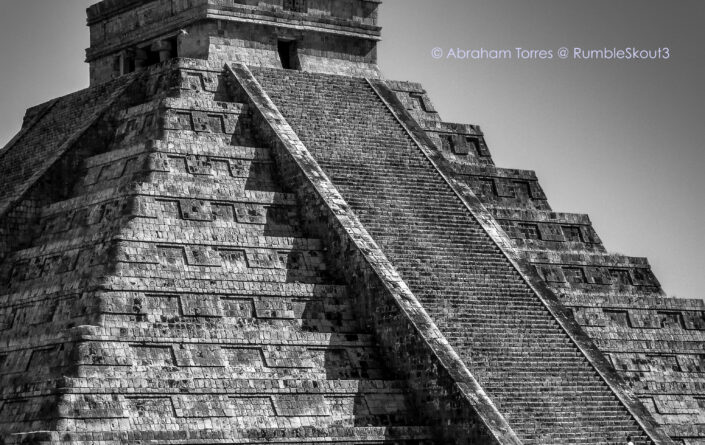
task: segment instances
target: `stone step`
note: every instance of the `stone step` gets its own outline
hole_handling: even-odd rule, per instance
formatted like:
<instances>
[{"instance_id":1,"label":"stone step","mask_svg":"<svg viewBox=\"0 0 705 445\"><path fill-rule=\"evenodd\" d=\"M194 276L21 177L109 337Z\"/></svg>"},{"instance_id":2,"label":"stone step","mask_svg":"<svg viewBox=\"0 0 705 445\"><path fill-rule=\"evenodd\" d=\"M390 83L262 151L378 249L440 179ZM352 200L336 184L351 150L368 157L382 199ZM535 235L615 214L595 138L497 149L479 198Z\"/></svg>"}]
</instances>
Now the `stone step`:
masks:
<instances>
[{"instance_id":1,"label":"stone step","mask_svg":"<svg viewBox=\"0 0 705 445\"><path fill-rule=\"evenodd\" d=\"M98 223L92 220L90 225L84 226L69 214L58 216L47 221L40 236L33 241L34 246L57 245L63 248L70 246L81 246L78 240L87 240L92 244L121 239L141 240L136 233L142 230L149 230L150 235L143 240L155 243L208 244L218 245L215 240L223 240L224 245L235 246L239 244L252 247L257 247L291 249L305 244L306 240L298 226L283 219L292 211L285 206L264 206L243 204L241 222L218 220L210 222L178 219L162 220L160 224L150 219L145 219L145 224L131 216L120 216L114 217L112 211L95 210L104 215ZM276 221L260 221L273 213L280 215ZM64 231L65 227L81 226ZM162 231L166 226L174 230ZM236 205L236 212L240 212L240 208Z\"/></svg>"},{"instance_id":2,"label":"stone step","mask_svg":"<svg viewBox=\"0 0 705 445\"><path fill-rule=\"evenodd\" d=\"M234 177L229 174L196 176L186 171L188 167L184 164L183 171L152 171L121 174L119 171L117 178L104 178L90 184L83 184L77 189L77 193L93 193L103 191L107 189L136 190L144 194L149 193L150 188L158 196L167 198L175 192L177 197L189 196L193 199L230 200L234 197L240 198L249 194L266 193L281 193L282 189L276 179L268 175L262 175L252 172L251 176ZM189 184L193 186L199 186L204 192L203 196L196 190L190 194L186 188ZM269 164L254 164L257 168L264 169L270 168ZM160 184L165 184L172 183L170 187L160 188ZM208 189L213 194L208 196Z\"/></svg>"},{"instance_id":3,"label":"stone step","mask_svg":"<svg viewBox=\"0 0 705 445\"><path fill-rule=\"evenodd\" d=\"M111 150L85 159L85 164L88 170L85 179L86 183L94 183L102 179L114 179L123 172L154 171L181 171L204 175L223 174L228 173L236 177L243 176L242 172L247 172L253 164L273 164L271 149L264 147L241 146L233 145L211 137L199 144L192 139L184 140L173 138L171 142L156 140L123 146L117 145Z\"/></svg>"},{"instance_id":4,"label":"stone step","mask_svg":"<svg viewBox=\"0 0 705 445\"><path fill-rule=\"evenodd\" d=\"M0 294L0 302L3 306L3 317L15 314L17 310L23 308L52 306L48 304L77 298L76 288L87 289L86 293L91 301L95 301L91 292L98 292L99 288L112 295L116 295L120 298L131 298L142 297L146 294L152 296L181 294L200 295L204 294L203 288L176 288L174 283L162 282L160 287L151 282L143 289L135 290L131 284L125 288L117 286L115 282L104 281L99 287L88 278L70 276L72 280L53 280L52 285L45 288L34 288L27 286L20 290ZM238 298L272 297L314 299L333 299L348 298L348 288L344 285L330 283L317 285L298 283L275 284L271 283L250 283L249 287L241 283L228 282L215 283L219 291L210 294L216 296L222 295ZM7 320L1 324L6 327Z\"/></svg>"},{"instance_id":5,"label":"stone step","mask_svg":"<svg viewBox=\"0 0 705 445\"><path fill-rule=\"evenodd\" d=\"M210 114L224 113L243 114L248 114L249 107L247 104L229 101L215 101L208 97L197 94L182 93L181 90L178 97L166 97L159 102L159 107L169 109L178 109L190 112L204 112ZM132 110L128 108L127 114L133 114Z\"/></svg>"},{"instance_id":6,"label":"stone step","mask_svg":"<svg viewBox=\"0 0 705 445\"><path fill-rule=\"evenodd\" d=\"M318 255L322 257L325 248L320 239L301 236L284 236L268 235L258 228L253 230L250 224L234 223L226 224L230 227L211 227L207 224L197 225L178 221L168 224L164 221L154 222L146 220L146 223L134 222L124 229L120 231L118 239L126 248L132 245L144 249L150 249L152 244L207 248L218 251L236 248L249 252L256 251L285 251L289 253L296 252L302 255ZM279 225L286 227L286 220Z\"/></svg>"},{"instance_id":7,"label":"stone step","mask_svg":"<svg viewBox=\"0 0 705 445\"><path fill-rule=\"evenodd\" d=\"M129 426L121 432L111 428L96 431L49 433L42 432L12 435L6 445L19 445L23 443L35 443L41 445L95 445L96 440L100 441L100 445L118 445L143 440L152 440L167 441L171 445L190 445L197 441L204 443L229 445L234 444L261 445L267 444L324 445L378 445L382 444L399 445L431 445L435 443L432 428L415 426L399 427L350 427L314 428L300 427L275 429L271 428L259 428L241 429L231 427L225 430L216 431L212 429L191 429L187 431L141 431Z\"/></svg>"},{"instance_id":8,"label":"stone step","mask_svg":"<svg viewBox=\"0 0 705 445\"><path fill-rule=\"evenodd\" d=\"M116 389L123 387L131 388L130 394L138 394L145 397L155 394L170 396L183 394L238 395L310 395L319 394L328 396L390 394L401 395L406 393L406 381L369 378L313 379L304 374L291 378L269 378L265 376L254 378L236 376L228 377L221 375L199 375L203 370L196 369L191 379L173 376L170 380L172 385L161 387L146 387L141 377L118 375L105 377L101 386L101 376L87 377L66 377L62 387L73 394L114 394ZM143 378L154 378L151 374Z\"/></svg>"},{"instance_id":9,"label":"stone step","mask_svg":"<svg viewBox=\"0 0 705 445\"><path fill-rule=\"evenodd\" d=\"M115 394L123 392L122 388L129 388L129 394L147 397L158 395L169 396L181 394L239 395L246 396L258 395L317 394L332 396L346 396L383 394L402 395L407 393L406 381L390 380L382 368L370 367L369 375L354 376L356 370L330 369L329 373L316 373L309 370L297 374L295 368L279 370L280 376L273 373L254 373L249 375L234 368L230 368L222 372L195 367L188 376L187 371L176 373L170 368L163 369L155 367L151 372L135 378L135 372L122 371L118 368L119 373L106 377L105 373L109 368L96 366L94 372L82 365L78 371L82 376L63 377L54 380L46 375L44 379L24 380L21 386L6 386L0 393L0 400L25 399L29 397L49 396L56 393L58 387L62 393L83 394ZM157 379L166 382L158 386L145 386L146 379ZM15 385L22 380L2 376L0 381Z\"/></svg>"}]
</instances>

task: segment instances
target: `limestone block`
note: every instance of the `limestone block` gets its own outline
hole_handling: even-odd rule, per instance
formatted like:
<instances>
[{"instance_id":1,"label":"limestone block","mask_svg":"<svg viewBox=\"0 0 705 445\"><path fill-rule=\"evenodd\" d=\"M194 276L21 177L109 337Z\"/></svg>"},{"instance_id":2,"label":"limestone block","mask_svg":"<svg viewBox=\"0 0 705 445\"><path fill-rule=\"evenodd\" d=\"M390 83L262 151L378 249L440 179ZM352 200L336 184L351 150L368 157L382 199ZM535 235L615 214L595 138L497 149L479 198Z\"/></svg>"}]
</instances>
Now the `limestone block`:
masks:
<instances>
[{"instance_id":1,"label":"limestone block","mask_svg":"<svg viewBox=\"0 0 705 445\"><path fill-rule=\"evenodd\" d=\"M224 309L219 297L211 295L185 294L181 294L180 297L181 305L184 316L201 317L224 317Z\"/></svg>"},{"instance_id":2,"label":"limestone block","mask_svg":"<svg viewBox=\"0 0 705 445\"><path fill-rule=\"evenodd\" d=\"M242 223L257 224L265 224L267 221L267 212L265 207L254 204L235 204L235 214L238 222Z\"/></svg>"},{"instance_id":3,"label":"limestone block","mask_svg":"<svg viewBox=\"0 0 705 445\"><path fill-rule=\"evenodd\" d=\"M538 224L539 231L541 236L541 239L547 241L556 241L561 242L566 241L560 226L553 224Z\"/></svg>"},{"instance_id":4,"label":"limestone block","mask_svg":"<svg viewBox=\"0 0 705 445\"><path fill-rule=\"evenodd\" d=\"M274 395L272 399L275 410L277 416L284 417L299 417L303 416L324 417L331 416L331 411L323 395L298 395L294 396L284 395Z\"/></svg>"},{"instance_id":5,"label":"limestone block","mask_svg":"<svg viewBox=\"0 0 705 445\"><path fill-rule=\"evenodd\" d=\"M257 318L266 319L293 319L302 318L307 304L303 302L296 302L289 300L271 298L266 299L258 299L254 300L255 313Z\"/></svg>"},{"instance_id":6,"label":"limestone block","mask_svg":"<svg viewBox=\"0 0 705 445\"><path fill-rule=\"evenodd\" d=\"M171 345L131 345L130 353L131 353L133 365L137 367L155 367L159 368L175 366L176 362L172 347Z\"/></svg>"},{"instance_id":7,"label":"limestone block","mask_svg":"<svg viewBox=\"0 0 705 445\"><path fill-rule=\"evenodd\" d=\"M650 363L651 370L658 373L669 373L682 371L681 370L676 356L671 354L651 354L647 356Z\"/></svg>"},{"instance_id":8,"label":"limestone block","mask_svg":"<svg viewBox=\"0 0 705 445\"><path fill-rule=\"evenodd\" d=\"M30 306L20 307L15 310L15 322L19 326L34 326L51 322L54 318L58 304L56 301L50 301L38 307Z\"/></svg>"},{"instance_id":9,"label":"limestone block","mask_svg":"<svg viewBox=\"0 0 705 445\"><path fill-rule=\"evenodd\" d=\"M0 331L8 330L12 328L15 317L15 308L7 306L0 308Z\"/></svg>"},{"instance_id":10,"label":"limestone block","mask_svg":"<svg viewBox=\"0 0 705 445\"><path fill-rule=\"evenodd\" d=\"M149 419L158 422L168 418L175 417L174 408L171 397L159 396L126 396L124 405L128 413L132 416Z\"/></svg>"},{"instance_id":11,"label":"limestone block","mask_svg":"<svg viewBox=\"0 0 705 445\"><path fill-rule=\"evenodd\" d=\"M202 132L221 133L223 129L222 116L216 115L211 115L201 111L192 111L191 113L193 124L194 130L198 132Z\"/></svg>"},{"instance_id":12,"label":"limestone block","mask_svg":"<svg viewBox=\"0 0 705 445\"><path fill-rule=\"evenodd\" d=\"M705 372L705 355L678 354L677 359L678 365L683 372L694 373L700 373Z\"/></svg>"},{"instance_id":13,"label":"limestone block","mask_svg":"<svg viewBox=\"0 0 705 445\"><path fill-rule=\"evenodd\" d=\"M602 309L598 308L573 308L574 317L578 323L584 326L607 326L607 319Z\"/></svg>"},{"instance_id":14,"label":"limestone block","mask_svg":"<svg viewBox=\"0 0 705 445\"><path fill-rule=\"evenodd\" d=\"M225 367L225 361L222 354L220 345L206 344L181 344L174 347L174 351L176 363L179 367Z\"/></svg>"},{"instance_id":15,"label":"limestone block","mask_svg":"<svg viewBox=\"0 0 705 445\"><path fill-rule=\"evenodd\" d=\"M653 273L650 269L640 268L633 268L631 272L633 279L634 285L639 286L659 286L658 281Z\"/></svg>"},{"instance_id":16,"label":"limestone block","mask_svg":"<svg viewBox=\"0 0 705 445\"><path fill-rule=\"evenodd\" d=\"M612 285L612 278L607 268L601 267L589 267L591 266L585 268L588 277L588 281L594 284L603 285Z\"/></svg>"},{"instance_id":17,"label":"limestone block","mask_svg":"<svg viewBox=\"0 0 705 445\"><path fill-rule=\"evenodd\" d=\"M217 204L211 203L211 208L214 221L235 222L235 212L234 208L232 204L225 204L219 203Z\"/></svg>"},{"instance_id":18,"label":"limestone block","mask_svg":"<svg viewBox=\"0 0 705 445\"><path fill-rule=\"evenodd\" d=\"M170 218L177 219L181 218L181 208L178 200L171 200L157 199L155 201L154 212L158 218Z\"/></svg>"},{"instance_id":19,"label":"limestone block","mask_svg":"<svg viewBox=\"0 0 705 445\"><path fill-rule=\"evenodd\" d=\"M117 242L114 246L115 257L118 261L128 263L156 264L163 263L168 263L175 260L178 256L174 249L166 246L153 249L144 245L134 244L123 242Z\"/></svg>"},{"instance_id":20,"label":"limestone block","mask_svg":"<svg viewBox=\"0 0 705 445\"><path fill-rule=\"evenodd\" d=\"M231 297L225 297L220 299L224 316L228 317L243 318L251 318L255 316L255 311L252 299Z\"/></svg>"},{"instance_id":21,"label":"limestone block","mask_svg":"<svg viewBox=\"0 0 705 445\"><path fill-rule=\"evenodd\" d=\"M118 345L95 342L84 342L77 345L78 358L79 356L78 364L89 366L130 366L134 363L130 353L130 348L123 345Z\"/></svg>"},{"instance_id":22,"label":"limestone block","mask_svg":"<svg viewBox=\"0 0 705 445\"><path fill-rule=\"evenodd\" d=\"M218 252L222 261L222 267L227 271L236 272L240 272L245 270L249 267L245 252L243 249L219 249Z\"/></svg>"},{"instance_id":23,"label":"limestone block","mask_svg":"<svg viewBox=\"0 0 705 445\"><path fill-rule=\"evenodd\" d=\"M646 372L651 371L651 361L647 358L645 354L634 354L624 353L618 354L612 353L611 355L613 364L616 369L621 371L638 372Z\"/></svg>"},{"instance_id":24,"label":"limestone block","mask_svg":"<svg viewBox=\"0 0 705 445\"><path fill-rule=\"evenodd\" d=\"M204 73L196 72L191 72L183 70L179 71L180 77L180 88L184 90L201 91L205 90L203 82Z\"/></svg>"},{"instance_id":25,"label":"limestone block","mask_svg":"<svg viewBox=\"0 0 705 445\"><path fill-rule=\"evenodd\" d=\"M685 329L692 330L705 330L705 313L698 311L683 311Z\"/></svg>"},{"instance_id":26,"label":"limestone block","mask_svg":"<svg viewBox=\"0 0 705 445\"><path fill-rule=\"evenodd\" d=\"M250 168L253 162L249 160L239 159L230 159L230 171L233 177L240 178L248 178L250 175Z\"/></svg>"},{"instance_id":27,"label":"limestone block","mask_svg":"<svg viewBox=\"0 0 705 445\"><path fill-rule=\"evenodd\" d=\"M227 113L222 116L222 132L226 134L234 134L239 133L239 129L240 127L239 123L240 119L240 115Z\"/></svg>"},{"instance_id":28,"label":"limestone block","mask_svg":"<svg viewBox=\"0 0 705 445\"><path fill-rule=\"evenodd\" d=\"M125 410L124 400L121 396L115 395L102 395L92 394L88 395L74 394L69 394L58 407L58 415L63 418L86 419L117 418L124 418L128 416Z\"/></svg>"},{"instance_id":29,"label":"limestone block","mask_svg":"<svg viewBox=\"0 0 705 445\"><path fill-rule=\"evenodd\" d=\"M147 158L147 168L149 171L162 172L170 172L170 164L169 159L167 155L163 153L150 153Z\"/></svg>"},{"instance_id":30,"label":"limestone block","mask_svg":"<svg viewBox=\"0 0 705 445\"><path fill-rule=\"evenodd\" d=\"M203 266L220 267L222 264L221 257L217 251L208 246L187 246L185 249L186 258L188 266Z\"/></svg>"},{"instance_id":31,"label":"limestone block","mask_svg":"<svg viewBox=\"0 0 705 445\"><path fill-rule=\"evenodd\" d=\"M608 321L607 326L617 326L625 328L631 327L629 319L629 314L627 310L603 309L604 316Z\"/></svg>"},{"instance_id":32,"label":"limestone block","mask_svg":"<svg viewBox=\"0 0 705 445\"><path fill-rule=\"evenodd\" d=\"M630 323L632 327L636 328L647 329L661 329L661 321L656 312L652 310L648 310L630 309L629 312Z\"/></svg>"},{"instance_id":33,"label":"limestone block","mask_svg":"<svg viewBox=\"0 0 705 445\"><path fill-rule=\"evenodd\" d=\"M609 272L612 278L613 283L622 286L629 286L633 284L633 280L630 271L627 269L609 269Z\"/></svg>"},{"instance_id":34,"label":"limestone block","mask_svg":"<svg viewBox=\"0 0 705 445\"><path fill-rule=\"evenodd\" d=\"M658 395L653 397L654 402L657 412L661 414L700 414L700 408L696 400L692 397L684 396L662 395Z\"/></svg>"},{"instance_id":35,"label":"limestone block","mask_svg":"<svg viewBox=\"0 0 705 445\"><path fill-rule=\"evenodd\" d=\"M247 397L242 396L238 397L230 397L230 406L234 417L272 417L276 416L271 397L267 396L257 396Z\"/></svg>"},{"instance_id":36,"label":"limestone block","mask_svg":"<svg viewBox=\"0 0 705 445\"><path fill-rule=\"evenodd\" d=\"M601 240L595 231L591 226L584 226L583 224L580 228L584 242L591 244L602 244Z\"/></svg>"},{"instance_id":37,"label":"limestone block","mask_svg":"<svg viewBox=\"0 0 705 445\"><path fill-rule=\"evenodd\" d=\"M282 262L277 252L269 249L254 249L246 251L247 266L250 268L277 269L281 269L287 267Z\"/></svg>"},{"instance_id":38,"label":"limestone block","mask_svg":"<svg viewBox=\"0 0 705 445\"><path fill-rule=\"evenodd\" d=\"M53 368L59 368L69 365L71 346L67 344L59 344L53 346L32 350L28 361L27 370L32 370L33 373L40 374L48 371Z\"/></svg>"},{"instance_id":39,"label":"limestone block","mask_svg":"<svg viewBox=\"0 0 705 445\"><path fill-rule=\"evenodd\" d=\"M218 91L218 87L224 83L222 77L219 73L207 72L202 74L201 78L203 85L204 90L210 92L214 92Z\"/></svg>"},{"instance_id":40,"label":"limestone block","mask_svg":"<svg viewBox=\"0 0 705 445\"><path fill-rule=\"evenodd\" d=\"M264 366L264 357L261 348L257 347L241 347L237 348L223 348L222 353L225 360L227 360L228 366L234 373L262 370Z\"/></svg>"},{"instance_id":41,"label":"limestone block","mask_svg":"<svg viewBox=\"0 0 705 445\"><path fill-rule=\"evenodd\" d=\"M186 164L188 173L195 175L202 175L209 176L213 175L212 165L209 157L203 156L190 155L186 157Z\"/></svg>"},{"instance_id":42,"label":"limestone block","mask_svg":"<svg viewBox=\"0 0 705 445\"><path fill-rule=\"evenodd\" d=\"M141 196L136 196L124 201L121 207L123 209L123 214L130 216L157 219L159 212L159 207L156 205L157 201Z\"/></svg>"},{"instance_id":43,"label":"limestone block","mask_svg":"<svg viewBox=\"0 0 705 445\"><path fill-rule=\"evenodd\" d=\"M200 395L181 395L172 397L174 411L177 417L192 418L208 418L229 417L233 417L233 410L230 405L228 397L202 394Z\"/></svg>"},{"instance_id":44,"label":"limestone block","mask_svg":"<svg viewBox=\"0 0 705 445\"><path fill-rule=\"evenodd\" d=\"M178 296L172 295L154 294L134 293L123 296L117 297L110 299L108 304L105 308L106 311L116 313L131 313L143 315L154 321L163 321L175 318L181 315L179 300Z\"/></svg>"},{"instance_id":45,"label":"limestone block","mask_svg":"<svg viewBox=\"0 0 705 445\"><path fill-rule=\"evenodd\" d=\"M6 352L2 354L2 367L0 367L0 373L5 375L23 372L27 371L32 351L30 350L17 350L19 351Z\"/></svg>"},{"instance_id":46,"label":"limestone block","mask_svg":"<svg viewBox=\"0 0 705 445\"><path fill-rule=\"evenodd\" d=\"M266 366L273 368L313 368L314 364L311 358L311 354L306 347L298 346L290 346L282 345L276 346L266 345L262 350Z\"/></svg>"},{"instance_id":47,"label":"limestone block","mask_svg":"<svg viewBox=\"0 0 705 445\"><path fill-rule=\"evenodd\" d=\"M214 218L213 211L211 207L211 203L209 201L190 199L179 200L182 218L186 220L203 221L212 221Z\"/></svg>"},{"instance_id":48,"label":"limestone block","mask_svg":"<svg viewBox=\"0 0 705 445\"><path fill-rule=\"evenodd\" d=\"M550 265L539 265L534 266L538 274L546 281L550 283L566 283L566 278L563 272L562 268Z\"/></svg>"},{"instance_id":49,"label":"limestone block","mask_svg":"<svg viewBox=\"0 0 705 445\"><path fill-rule=\"evenodd\" d=\"M403 412L406 405L406 401L404 395L399 393L392 394L369 394L364 397L369 410L370 414L375 415L389 415Z\"/></svg>"},{"instance_id":50,"label":"limestone block","mask_svg":"<svg viewBox=\"0 0 705 445\"><path fill-rule=\"evenodd\" d=\"M484 137L479 137L481 138L478 138L477 148L479 156L484 157L491 157L491 153L485 141Z\"/></svg>"},{"instance_id":51,"label":"limestone block","mask_svg":"<svg viewBox=\"0 0 705 445\"><path fill-rule=\"evenodd\" d=\"M508 181L504 179L500 178L494 178L494 190L496 190L497 196L501 197L514 198L516 197L515 193L515 189L512 184Z\"/></svg>"},{"instance_id":52,"label":"limestone block","mask_svg":"<svg viewBox=\"0 0 705 445\"><path fill-rule=\"evenodd\" d=\"M538 200L546 200L547 198L543 190L538 182L539 181L529 181L529 186L530 194L531 198Z\"/></svg>"},{"instance_id":53,"label":"limestone block","mask_svg":"<svg viewBox=\"0 0 705 445\"><path fill-rule=\"evenodd\" d=\"M164 114L163 119L163 126L165 130L178 130L195 131L194 123L193 121L191 112L185 111L180 111L172 109L168 109Z\"/></svg>"}]
</instances>

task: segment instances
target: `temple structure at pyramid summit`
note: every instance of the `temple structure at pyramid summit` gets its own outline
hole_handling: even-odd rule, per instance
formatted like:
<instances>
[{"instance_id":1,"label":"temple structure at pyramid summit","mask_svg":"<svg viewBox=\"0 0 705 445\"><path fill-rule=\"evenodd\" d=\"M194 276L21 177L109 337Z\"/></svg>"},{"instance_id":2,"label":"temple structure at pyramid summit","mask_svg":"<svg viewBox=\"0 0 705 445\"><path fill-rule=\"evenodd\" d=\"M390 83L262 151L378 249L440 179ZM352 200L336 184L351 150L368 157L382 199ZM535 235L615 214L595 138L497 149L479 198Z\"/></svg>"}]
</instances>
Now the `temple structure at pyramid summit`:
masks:
<instances>
[{"instance_id":1,"label":"temple structure at pyramid summit","mask_svg":"<svg viewBox=\"0 0 705 445\"><path fill-rule=\"evenodd\" d=\"M88 9L90 88L28 109L21 131L0 153L0 444L153 445L284 444L380 445L483 444L519 445L616 444L701 445L705 444L705 306L701 300L667 299L646 259L608 253L586 215L553 211L534 172L496 167L479 126L444 122L420 84L383 79L377 65L379 0L105 0Z\"/></svg>"}]
</instances>

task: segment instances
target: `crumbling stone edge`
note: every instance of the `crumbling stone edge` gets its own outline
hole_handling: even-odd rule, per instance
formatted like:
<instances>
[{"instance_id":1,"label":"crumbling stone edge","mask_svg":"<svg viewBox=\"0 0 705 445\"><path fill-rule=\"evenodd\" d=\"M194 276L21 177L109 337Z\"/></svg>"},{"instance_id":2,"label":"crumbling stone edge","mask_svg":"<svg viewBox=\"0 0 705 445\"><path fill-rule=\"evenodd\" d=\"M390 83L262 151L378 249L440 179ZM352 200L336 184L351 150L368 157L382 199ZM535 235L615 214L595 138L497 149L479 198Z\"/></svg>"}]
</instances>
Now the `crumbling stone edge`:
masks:
<instances>
[{"instance_id":1,"label":"crumbling stone edge","mask_svg":"<svg viewBox=\"0 0 705 445\"><path fill-rule=\"evenodd\" d=\"M305 229L324 241L331 266L351 288L359 314L369 324L390 367L409 384L419 412L447 444L476 444L521 445L520 440L388 260L250 71L243 63L225 66L229 87L238 99L251 105L254 125L259 137L272 148L283 181L297 196Z\"/></svg>"},{"instance_id":2,"label":"crumbling stone edge","mask_svg":"<svg viewBox=\"0 0 705 445\"><path fill-rule=\"evenodd\" d=\"M0 218L4 217L26 194L39 179L91 128L110 108L114 104L118 101L139 76L137 75L128 75L122 79L114 81L116 85L113 90L107 97L101 106L87 119L71 132L70 136L58 147L54 151L41 167L36 169L32 176L22 184L22 188L16 194L3 198L0 202ZM26 130L22 130L0 153L0 158L15 147L16 143L50 111L61 99L55 99L33 119Z\"/></svg>"},{"instance_id":3,"label":"crumbling stone edge","mask_svg":"<svg viewBox=\"0 0 705 445\"><path fill-rule=\"evenodd\" d=\"M646 433L655 445L675 445L671 438L666 434L633 392L627 386L623 380L590 338L570 315L568 310L556 295L544 282L530 263L521 257L500 225L467 185L457 181L443 172L444 159L434 148L434 144L425 131L409 113L392 90L382 80L366 79L369 85L441 176L466 207L537 296L597 372Z\"/></svg>"},{"instance_id":4,"label":"crumbling stone edge","mask_svg":"<svg viewBox=\"0 0 705 445\"><path fill-rule=\"evenodd\" d=\"M59 100L60 99L52 99L52 100L28 109L25 116L25 120L22 127L18 133L9 141L6 144L0 151L0 159L20 140L50 111ZM34 113L34 117L29 120L26 118L32 113Z\"/></svg>"}]
</instances>

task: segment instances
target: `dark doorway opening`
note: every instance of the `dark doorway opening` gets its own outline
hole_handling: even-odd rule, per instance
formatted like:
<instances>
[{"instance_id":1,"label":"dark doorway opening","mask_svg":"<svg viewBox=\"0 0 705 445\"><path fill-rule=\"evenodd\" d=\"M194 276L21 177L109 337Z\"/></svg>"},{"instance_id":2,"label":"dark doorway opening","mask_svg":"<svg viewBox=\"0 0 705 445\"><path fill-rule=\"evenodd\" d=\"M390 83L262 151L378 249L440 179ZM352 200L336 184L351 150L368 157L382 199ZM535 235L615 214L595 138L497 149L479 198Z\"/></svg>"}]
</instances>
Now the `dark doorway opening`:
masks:
<instances>
[{"instance_id":1,"label":"dark doorway opening","mask_svg":"<svg viewBox=\"0 0 705 445\"><path fill-rule=\"evenodd\" d=\"M167 61L169 59L177 58L178 56L178 37L175 36L165 40L167 41L169 50L167 54L162 55L162 59L166 57Z\"/></svg>"},{"instance_id":2,"label":"dark doorway opening","mask_svg":"<svg viewBox=\"0 0 705 445\"><path fill-rule=\"evenodd\" d=\"M299 70L300 66L298 52L297 42L293 40L278 40L278 51L281 63L283 68L293 70Z\"/></svg>"},{"instance_id":3,"label":"dark doorway opening","mask_svg":"<svg viewBox=\"0 0 705 445\"><path fill-rule=\"evenodd\" d=\"M307 7L307 0L283 0L283 9L296 12L307 12L308 8Z\"/></svg>"},{"instance_id":4,"label":"dark doorway opening","mask_svg":"<svg viewBox=\"0 0 705 445\"><path fill-rule=\"evenodd\" d=\"M122 68L121 74L125 74L134 72L136 68L135 63L135 54L134 49L130 51L126 51L121 60L122 64L121 70Z\"/></svg>"},{"instance_id":5,"label":"dark doorway opening","mask_svg":"<svg viewBox=\"0 0 705 445\"><path fill-rule=\"evenodd\" d=\"M158 51L154 51L149 48L148 47L145 51L146 55L145 66L149 67L150 66L156 65L160 63L160 55Z\"/></svg>"},{"instance_id":6,"label":"dark doorway opening","mask_svg":"<svg viewBox=\"0 0 705 445\"><path fill-rule=\"evenodd\" d=\"M174 58L178 57L178 41L177 37L169 38L154 42L149 46L138 48L136 54L138 68L144 68L156 65L167 61Z\"/></svg>"}]
</instances>

